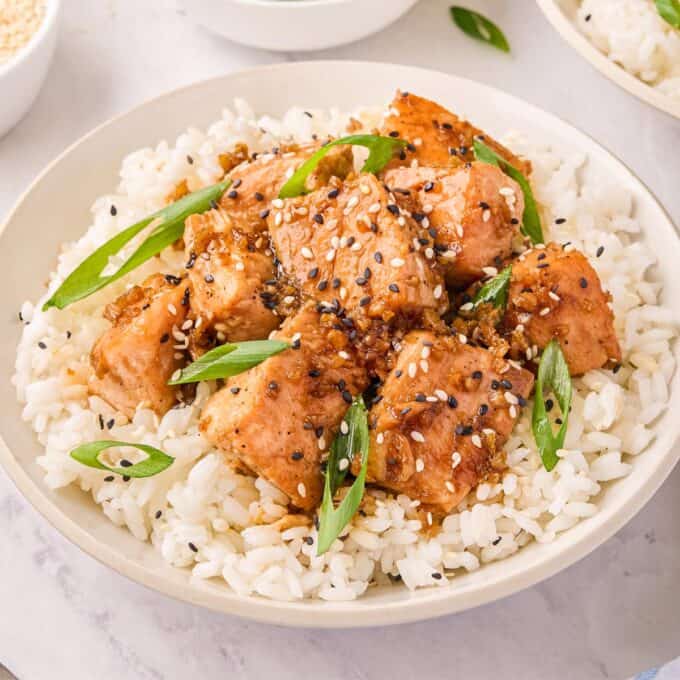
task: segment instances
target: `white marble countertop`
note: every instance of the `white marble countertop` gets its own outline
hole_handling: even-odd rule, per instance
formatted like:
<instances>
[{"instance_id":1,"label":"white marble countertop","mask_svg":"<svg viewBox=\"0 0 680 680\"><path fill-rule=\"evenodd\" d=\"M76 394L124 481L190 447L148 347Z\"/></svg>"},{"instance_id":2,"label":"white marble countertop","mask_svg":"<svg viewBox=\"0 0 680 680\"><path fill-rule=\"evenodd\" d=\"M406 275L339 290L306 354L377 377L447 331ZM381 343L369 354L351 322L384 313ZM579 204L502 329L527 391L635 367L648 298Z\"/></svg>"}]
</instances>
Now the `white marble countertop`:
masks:
<instances>
[{"instance_id":1,"label":"white marble countertop","mask_svg":"<svg viewBox=\"0 0 680 680\"><path fill-rule=\"evenodd\" d=\"M130 582L90 558L59 535L22 498L0 470L0 660L22 680L104 680L126 678L298 678L302 674L329 679L495 677L534 679L621 678L680 654L680 523L675 518L680 502L680 468L628 526L589 557L549 581L495 604L435 621L389 628L353 631L290 630L246 622L176 602ZM259 52L224 42L191 25L173 0L65 0L60 40L46 87L28 117L0 143L0 216L4 215L35 174L55 155L95 125L157 93L196 80L260 63L304 59L306 55ZM309 55L313 58L349 58L398 62L436 68L491 83L559 115L589 133L626 162L650 186L679 225L680 123L638 102L605 80L562 42L530 0L471 0L467 3L494 17L506 31L514 50L510 58L469 40L448 23L446 0L422 0L412 12L382 33L353 45Z\"/></svg>"}]
</instances>

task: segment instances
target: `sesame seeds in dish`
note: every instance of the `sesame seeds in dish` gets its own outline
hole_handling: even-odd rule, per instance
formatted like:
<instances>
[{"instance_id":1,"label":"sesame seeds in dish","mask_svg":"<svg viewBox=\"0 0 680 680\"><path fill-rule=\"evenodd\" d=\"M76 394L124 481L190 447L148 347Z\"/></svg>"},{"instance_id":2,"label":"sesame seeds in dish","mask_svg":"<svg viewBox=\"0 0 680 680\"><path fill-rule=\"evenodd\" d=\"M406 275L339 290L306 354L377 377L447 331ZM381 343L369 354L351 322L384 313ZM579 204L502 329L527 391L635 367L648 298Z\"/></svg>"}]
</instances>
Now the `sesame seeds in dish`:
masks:
<instances>
[{"instance_id":1,"label":"sesame seeds in dish","mask_svg":"<svg viewBox=\"0 0 680 680\"><path fill-rule=\"evenodd\" d=\"M639 229L629 196L590 172L587 158L514 136L505 141L532 182L548 246L544 248L513 237L511 259L535 276L555 260L582 253L598 280L589 271L575 280L577 291L548 288L534 314L509 303L514 316L506 354L490 352L473 306L451 320L446 312L467 306L474 287L498 274L508 258L476 260L440 236L444 208L436 199L455 181L459 166L430 165L421 190L430 198L410 204L418 190L406 188L413 157L382 170L379 176L346 177L303 197L259 200L251 211L237 204L255 192L235 166L233 183L216 210L191 218L182 247L169 247L118 282L65 309L41 311L42 299L21 309L25 328L18 354L15 381L24 412L46 450L39 460L51 488L77 484L92 496L109 518L143 540L150 540L168 562L199 577L221 580L237 592L284 600L310 598L345 600L360 596L374 584L443 587L459 573L511 555L532 540L547 542L598 511L598 501L610 482L629 473L629 457L642 454L653 436L650 426L666 406L674 362L668 347L677 333L670 313L656 303L661 286L646 274L655 259L635 237ZM335 436L347 428L341 415L358 392L364 392L371 426L368 483L361 507L327 552L318 555L317 510L303 508L317 496L322 473L285 480L263 464L254 450L245 465L232 448L237 439L231 421L255 385L250 371L222 383L202 382L162 414L141 399L128 414L94 391L91 353L100 338L125 321L125 309L152 284L145 281L158 274L178 278L158 284L177 298L164 306L174 318L165 341L180 369L200 335L201 327L210 326L209 343L236 342L249 336L243 322L257 323L256 337L281 337L291 348L254 367L268 411L264 429L274 433L263 453L274 451L280 423L299 423L300 444L286 451L291 463L306 465L317 450L322 463ZM78 243L65 245L50 287L50 294L87 255L118 232L182 194L217 182L239 157L239 144L258 154L263 167L289 159L293 173L301 161L287 145L319 140L382 127L382 113L367 109L348 116L333 112L293 110L280 120L258 116L239 102L205 133L191 130L174 143L134 153L124 160L118 191L95 202L92 226ZM556 314L563 299L600 286L609 293L620 358L573 375L573 397L567 436L556 466L548 472L541 460L531 428L533 371L543 350L516 327ZM85 467L68 454L81 443L104 439L147 443L175 458L172 466L150 478L128 478ZM195 272L190 299L222 284L221 271L230 265L230 276L263 282L257 292L263 304L234 325L239 309L218 320L186 312L184 278ZM305 368L305 390L321 403L332 399L333 421L295 419L282 398L294 396L283 363L293 353ZM200 244L206 229L214 231L223 211L233 221L266 220L268 238L246 233L245 256L235 243L220 243L203 259ZM503 181L494 196L475 197L473 212L483 226L505 210L518 220L505 198L521 199L513 184ZM498 456L479 479L470 479L469 459L477 451ZM435 320L401 316L387 292L403 304L426 307ZM502 447L492 446L502 424L489 419L499 416L514 423ZM135 463L144 456L128 448L117 452L108 464ZM473 232L476 225L463 218L452 227L457 240ZM383 329L389 325L389 346L377 346L366 338ZM224 433L199 425L212 411ZM427 151L431 143L420 134L409 139L415 148ZM484 398L471 413L468 398L481 393ZM420 477L437 482L434 491L417 484ZM438 442L446 440L446 476ZM393 464L390 457L401 448L409 453ZM394 328L386 313L392 310L402 325ZM448 423L445 434L433 428L439 421ZM545 409L554 414L558 407L547 398ZM349 159L334 158L335 170ZM325 338L334 338L332 357ZM112 272L124 258L115 255ZM358 472L355 461L346 481ZM185 249L193 241L196 257ZM467 418L450 420L463 410Z\"/></svg>"}]
</instances>

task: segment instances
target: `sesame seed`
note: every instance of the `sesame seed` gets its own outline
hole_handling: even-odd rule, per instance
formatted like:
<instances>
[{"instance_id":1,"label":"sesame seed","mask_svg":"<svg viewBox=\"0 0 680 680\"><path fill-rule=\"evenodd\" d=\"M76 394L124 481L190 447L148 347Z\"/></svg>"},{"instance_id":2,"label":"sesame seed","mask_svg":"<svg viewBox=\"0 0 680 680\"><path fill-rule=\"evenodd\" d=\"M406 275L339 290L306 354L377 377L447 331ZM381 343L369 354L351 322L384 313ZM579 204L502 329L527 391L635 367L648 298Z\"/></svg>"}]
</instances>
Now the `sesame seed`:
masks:
<instances>
[{"instance_id":1,"label":"sesame seed","mask_svg":"<svg viewBox=\"0 0 680 680\"><path fill-rule=\"evenodd\" d=\"M116 216L117 214L117 209L115 205L111 205L110 210L111 217L112 216Z\"/></svg>"},{"instance_id":2,"label":"sesame seed","mask_svg":"<svg viewBox=\"0 0 680 680\"><path fill-rule=\"evenodd\" d=\"M404 259L397 257L395 257L390 260L390 265L395 268L397 268L401 267L405 264L405 260L402 260Z\"/></svg>"},{"instance_id":3,"label":"sesame seed","mask_svg":"<svg viewBox=\"0 0 680 680\"><path fill-rule=\"evenodd\" d=\"M300 251L302 256L306 259L312 259L313 257L313 253L309 247L303 246Z\"/></svg>"},{"instance_id":4,"label":"sesame seed","mask_svg":"<svg viewBox=\"0 0 680 680\"><path fill-rule=\"evenodd\" d=\"M442 296L443 292L443 288L441 284L437 284L434 289L433 293L434 299L439 300Z\"/></svg>"},{"instance_id":5,"label":"sesame seed","mask_svg":"<svg viewBox=\"0 0 680 680\"><path fill-rule=\"evenodd\" d=\"M399 286L395 283L390 283L392 284L389 284L388 288L391 292L398 293L400 292Z\"/></svg>"},{"instance_id":6,"label":"sesame seed","mask_svg":"<svg viewBox=\"0 0 680 680\"><path fill-rule=\"evenodd\" d=\"M485 209L482 214L482 219L485 223L489 221L491 217L491 212L489 209Z\"/></svg>"},{"instance_id":7,"label":"sesame seed","mask_svg":"<svg viewBox=\"0 0 680 680\"><path fill-rule=\"evenodd\" d=\"M546 308L541 309L539 313L539 316L543 316L541 317L548 315L550 312L551 311L549 307L544 307Z\"/></svg>"},{"instance_id":8,"label":"sesame seed","mask_svg":"<svg viewBox=\"0 0 680 680\"><path fill-rule=\"evenodd\" d=\"M421 458L417 458L415 462L415 466L416 472L421 472L424 470L425 464L424 466L424 462ZM411 436L417 441L422 441L418 439L413 435L418 435L421 433L418 433L414 431L415 432L411 432Z\"/></svg>"},{"instance_id":9,"label":"sesame seed","mask_svg":"<svg viewBox=\"0 0 680 680\"><path fill-rule=\"evenodd\" d=\"M297 485L297 491L299 495L302 499L306 497L306 489L305 485L301 482Z\"/></svg>"},{"instance_id":10,"label":"sesame seed","mask_svg":"<svg viewBox=\"0 0 680 680\"><path fill-rule=\"evenodd\" d=\"M408 375L410 378L414 378L416 374L417 370L417 366L416 366L415 362L410 362L408 365L408 370L407 368Z\"/></svg>"},{"instance_id":11,"label":"sesame seed","mask_svg":"<svg viewBox=\"0 0 680 680\"><path fill-rule=\"evenodd\" d=\"M467 344L467 337L463 334L458 334L458 339L461 344Z\"/></svg>"},{"instance_id":12,"label":"sesame seed","mask_svg":"<svg viewBox=\"0 0 680 680\"><path fill-rule=\"evenodd\" d=\"M471 436L471 441L474 446L478 448L482 448L482 444L480 436L477 434L475 434Z\"/></svg>"},{"instance_id":13,"label":"sesame seed","mask_svg":"<svg viewBox=\"0 0 680 680\"><path fill-rule=\"evenodd\" d=\"M338 352L338 356L344 360L348 360L350 359L350 355L346 351L342 350Z\"/></svg>"},{"instance_id":14,"label":"sesame seed","mask_svg":"<svg viewBox=\"0 0 680 680\"><path fill-rule=\"evenodd\" d=\"M332 249L327 252L326 257L325 256L326 261L330 262L334 260L336 253L336 249Z\"/></svg>"},{"instance_id":15,"label":"sesame seed","mask_svg":"<svg viewBox=\"0 0 680 680\"><path fill-rule=\"evenodd\" d=\"M320 213L316 213L313 217L314 222L316 222L318 224L322 224L324 223L324 219L322 215Z\"/></svg>"},{"instance_id":16,"label":"sesame seed","mask_svg":"<svg viewBox=\"0 0 680 680\"><path fill-rule=\"evenodd\" d=\"M347 470L349 466L349 460L346 458L342 458L338 463L338 469L341 471Z\"/></svg>"},{"instance_id":17,"label":"sesame seed","mask_svg":"<svg viewBox=\"0 0 680 680\"><path fill-rule=\"evenodd\" d=\"M453 484L449 481L447 481L449 480L445 481L445 486L447 490L451 493L455 493L455 488ZM439 578L441 578L441 575L439 575ZM434 573L433 576L434 578Z\"/></svg>"},{"instance_id":18,"label":"sesame seed","mask_svg":"<svg viewBox=\"0 0 680 680\"><path fill-rule=\"evenodd\" d=\"M581 288L583 289L587 288L588 284L588 282L586 278L585 277L581 277L579 283Z\"/></svg>"},{"instance_id":19,"label":"sesame seed","mask_svg":"<svg viewBox=\"0 0 680 680\"><path fill-rule=\"evenodd\" d=\"M561 299L559 296L552 291L551 290L548 294L550 298L554 300L559 302Z\"/></svg>"},{"instance_id":20,"label":"sesame seed","mask_svg":"<svg viewBox=\"0 0 680 680\"><path fill-rule=\"evenodd\" d=\"M272 206L279 209L283 208L284 204L283 200L279 198L275 198L277 199L272 200Z\"/></svg>"},{"instance_id":21,"label":"sesame seed","mask_svg":"<svg viewBox=\"0 0 680 680\"><path fill-rule=\"evenodd\" d=\"M335 188L328 192L327 196L329 199L333 199L337 197L339 194L339 189Z\"/></svg>"},{"instance_id":22,"label":"sesame seed","mask_svg":"<svg viewBox=\"0 0 680 680\"><path fill-rule=\"evenodd\" d=\"M598 257L599 258L603 253L605 249L604 246L599 246L596 252L596 257Z\"/></svg>"},{"instance_id":23,"label":"sesame seed","mask_svg":"<svg viewBox=\"0 0 680 680\"><path fill-rule=\"evenodd\" d=\"M410 434L411 438L415 441L420 443L424 443L425 439L423 435L418 431L414 430L410 432Z\"/></svg>"},{"instance_id":24,"label":"sesame seed","mask_svg":"<svg viewBox=\"0 0 680 680\"><path fill-rule=\"evenodd\" d=\"M382 433L378 433L376 437L376 441L378 444L382 444L384 441L384 434Z\"/></svg>"},{"instance_id":25,"label":"sesame seed","mask_svg":"<svg viewBox=\"0 0 680 680\"><path fill-rule=\"evenodd\" d=\"M187 545L192 552L196 553L198 552L198 548L196 547L194 543L190 542L189 541Z\"/></svg>"},{"instance_id":26,"label":"sesame seed","mask_svg":"<svg viewBox=\"0 0 680 680\"><path fill-rule=\"evenodd\" d=\"M517 397L509 391L505 391L507 392L504 392L504 397L506 401L510 404L515 405L519 403Z\"/></svg>"},{"instance_id":27,"label":"sesame seed","mask_svg":"<svg viewBox=\"0 0 680 680\"><path fill-rule=\"evenodd\" d=\"M340 430L341 434L346 435L347 435L349 431L349 427L348 423L344 420L343 419L340 426Z\"/></svg>"}]
</instances>

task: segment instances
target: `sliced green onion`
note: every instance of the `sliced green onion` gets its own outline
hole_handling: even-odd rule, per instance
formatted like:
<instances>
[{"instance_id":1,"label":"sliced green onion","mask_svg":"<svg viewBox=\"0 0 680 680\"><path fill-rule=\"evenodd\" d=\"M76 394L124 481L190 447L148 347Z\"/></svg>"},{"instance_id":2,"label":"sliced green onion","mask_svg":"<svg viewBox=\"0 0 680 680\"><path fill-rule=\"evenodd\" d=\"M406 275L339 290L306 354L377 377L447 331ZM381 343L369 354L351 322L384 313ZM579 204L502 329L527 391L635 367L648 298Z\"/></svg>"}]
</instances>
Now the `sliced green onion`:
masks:
<instances>
[{"instance_id":1,"label":"sliced green onion","mask_svg":"<svg viewBox=\"0 0 680 680\"><path fill-rule=\"evenodd\" d=\"M475 39L486 43L504 52L510 52L510 46L504 34L492 21L475 11L459 6L452 6L450 9L452 19L459 28L467 35Z\"/></svg>"},{"instance_id":2,"label":"sliced green onion","mask_svg":"<svg viewBox=\"0 0 680 680\"><path fill-rule=\"evenodd\" d=\"M160 450L148 445L110 440L103 440L84 444L70 452L70 457L84 465L95 469L104 470L126 477L141 478L153 476L168 468L174 462L174 458L166 454ZM100 462L98 456L102 451L115 447L133 447L147 454L147 458L135 464L124 467L110 467Z\"/></svg>"},{"instance_id":3,"label":"sliced green onion","mask_svg":"<svg viewBox=\"0 0 680 680\"><path fill-rule=\"evenodd\" d=\"M676 29L680 29L680 0L656 0L656 6L659 13L665 21Z\"/></svg>"},{"instance_id":4,"label":"sliced green onion","mask_svg":"<svg viewBox=\"0 0 680 680\"><path fill-rule=\"evenodd\" d=\"M342 434L342 428L332 444L327 464L323 499L319 511L319 529L317 554L321 555L327 551L357 511L364 494L369 448L368 412L361 396L354 399L343 420L347 428L347 434ZM353 460L357 454L361 455L361 471L337 509L334 508L333 498Z\"/></svg>"},{"instance_id":5,"label":"sliced green onion","mask_svg":"<svg viewBox=\"0 0 680 680\"><path fill-rule=\"evenodd\" d=\"M473 145L475 156L479 161L499 167L509 176L519 184L524 196L524 210L522 222L522 232L531 239L534 244L543 243L544 239L541 222L536 203L530 184L523 174L485 144L479 139L475 139Z\"/></svg>"},{"instance_id":6,"label":"sliced green onion","mask_svg":"<svg viewBox=\"0 0 680 680\"><path fill-rule=\"evenodd\" d=\"M71 273L43 306L43 311L53 306L61 309L92 294L133 270L179 239L183 234L185 221L190 215L205 212L214 205L231 183L229 179L190 194L167 206L122 231L101 246L88 257ZM111 257L117 253L138 234L151 225L152 232L116 272L107 276L101 276Z\"/></svg>"},{"instance_id":7,"label":"sliced green onion","mask_svg":"<svg viewBox=\"0 0 680 680\"><path fill-rule=\"evenodd\" d=\"M365 134L358 134L341 138L328 143L319 149L306 161L300 167L283 186L279 193L279 198L292 198L308 193L306 182L309 176L317 167L319 163L329 152L333 147L341 145L352 145L361 146L369 149L369 155L360 171L367 173L377 173L393 158L395 151L406 146L407 142L397 138L387 137Z\"/></svg>"},{"instance_id":8,"label":"sliced green onion","mask_svg":"<svg viewBox=\"0 0 680 680\"><path fill-rule=\"evenodd\" d=\"M266 359L279 353L289 347L288 343L276 340L257 340L238 343L228 343L217 347L207 352L194 362L180 371L179 375L169 381L168 385L177 385L229 377L242 373L257 365Z\"/></svg>"},{"instance_id":9,"label":"sliced green onion","mask_svg":"<svg viewBox=\"0 0 680 680\"><path fill-rule=\"evenodd\" d=\"M545 468L549 471L553 469L558 461L557 451L563 447L568 425L568 419L572 396L572 384L568 366L557 340L553 339L544 349L541 358L536 379L534 405L532 415L532 430ZM552 425L546 411L544 399L544 389L550 390L555 396L560 407L562 423L559 428L558 433L554 434Z\"/></svg>"},{"instance_id":10,"label":"sliced green onion","mask_svg":"<svg viewBox=\"0 0 680 680\"><path fill-rule=\"evenodd\" d=\"M507 304L510 280L511 280L512 266L508 266L481 287L474 296L472 302L475 307L484 303L490 303L496 308L504 309Z\"/></svg>"}]
</instances>

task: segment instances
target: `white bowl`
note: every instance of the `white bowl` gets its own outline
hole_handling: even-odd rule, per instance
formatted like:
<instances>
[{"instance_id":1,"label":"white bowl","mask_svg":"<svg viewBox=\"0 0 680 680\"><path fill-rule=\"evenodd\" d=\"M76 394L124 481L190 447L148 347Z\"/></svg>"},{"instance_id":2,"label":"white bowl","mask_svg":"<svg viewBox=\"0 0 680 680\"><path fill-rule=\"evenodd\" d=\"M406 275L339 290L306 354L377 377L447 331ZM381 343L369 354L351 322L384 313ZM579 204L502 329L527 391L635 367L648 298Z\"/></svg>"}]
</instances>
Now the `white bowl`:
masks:
<instances>
[{"instance_id":1,"label":"white bowl","mask_svg":"<svg viewBox=\"0 0 680 680\"><path fill-rule=\"evenodd\" d=\"M87 495L72 486L54 493L45 486L35 457L42 451L29 425L21 420L21 410L10 383L21 326L14 314L25 299L37 299L63 240L77 239L89 225L91 201L116 186L121 158L130 151L174 137L189 126L206 127L234 97L245 97L257 111L279 115L292 106L353 108L363 104L380 104L388 101L397 87L437 99L455 110L465 110L471 119L494 135L510 129L529 131L537 141L551 140L556 146L587 154L589 162L631 193L646 241L659 257L658 275L664 283L663 301L680 319L680 243L671 222L652 195L627 168L587 136L552 115L485 85L439 73L405 66L350 62L309 62L262 67L206 81L156 98L93 131L54 161L31 186L12 211L0 237L0 284L5 312L0 323L0 461L26 498L67 537L93 556L128 577L177 598L236 615L279 624L333 627L391 624L455 612L503 597L548 577L586 555L618 530L647 502L678 460L680 451L673 448L680 430L680 371L673 377L668 411L654 424L655 440L645 452L632 459L632 474L609 485L599 500L600 511L547 544L532 543L509 558L455 578L445 587L408 592L403 586L371 588L365 597L353 602L278 602L235 594L225 584L191 580L190 571L170 567L150 544L140 542L127 531L113 525ZM93 173L92 158L98 159Z\"/></svg>"},{"instance_id":2,"label":"white bowl","mask_svg":"<svg viewBox=\"0 0 680 680\"><path fill-rule=\"evenodd\" d=\"M579 29L576 23L576 17L579 4L578 0L536 0L538 5L552 25L567 42L574 49L606 77L636 97L656 108L680 119L680 100L670 97L642 81L611 60L594 45Z\"/></svg>"},{"instance_id":3,"label":"white bowl","mask_svg":"<svg viewBox=\"0 0 680 680\"><path fill-rule=\"evenodd\" d=\"M305 51L323 49L355 41L381 30L401 16L415 4L418 0L187 0L185 7L188 16L193 17L197 22L235 42L272 51Z\"/></svg>"},{"instance_id":4,"label":"white bowl","mask_svg":"<svg viewBox=\"0 0 680 680\"><path fill-rule=\"evenodd\" d=\"M0 65L0 138L19 122L32 106L45 80L53 55L56 42L61 0L47 0L45 16L38 30L26 46L7 62Z\"/></svg>"}]
</instances>

